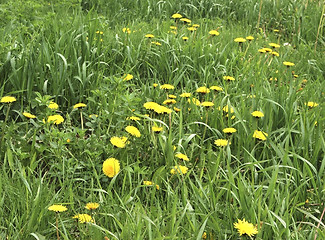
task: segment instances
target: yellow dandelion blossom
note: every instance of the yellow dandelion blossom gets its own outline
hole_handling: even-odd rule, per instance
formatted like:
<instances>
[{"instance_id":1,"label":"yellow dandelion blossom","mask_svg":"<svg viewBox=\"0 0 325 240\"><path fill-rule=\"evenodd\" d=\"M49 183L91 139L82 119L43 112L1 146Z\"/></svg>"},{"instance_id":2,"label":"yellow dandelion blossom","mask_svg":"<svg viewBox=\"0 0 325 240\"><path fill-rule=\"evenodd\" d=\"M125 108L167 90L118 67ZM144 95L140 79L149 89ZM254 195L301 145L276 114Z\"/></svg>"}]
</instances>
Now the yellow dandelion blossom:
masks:
<instances>
[{"instance_id":1,"label":"yellow dandelion blossom","mask_svg":"<svg viewBox=\"0 0 325 240\"><path fill-rule=\"evenodd\" d=\"M188 161L189 161L189 159L186 155L181 153L178 153L174 156L176 157L183 160Z\"/></svg>"},{"instance_id":2,"label":"yellow dandelion blossom","mask_svg":"<svg viewBox=\"0 0 325 240\"><path fill-rule=\"evenodd\" d=\"M187 18L181 18L180 21L186 23L191 23L191 20Z\"/></svg>"},{"instance_id":3,"label":"yellow dandelion blossom","mask_svg":"<svg viewBox=\"0 0 325 240\"><path fill-rule=\"evenodd\" d=\"M230 76L224 76L223 79L227 81L233 81L236 79L234 77Z\"/></svg>"},{"instance_id":4,"label":"yellow dandelion blossom","mask_svg":"<svg viewBox=\"0 0 325 240\"><path fill-rule=\"evenodd\" d=\"M214 106L214 103L209 101L204 101L206 102L203 102L202 101L201 106L206 107L210 107Z\"/></svg>"},{"instance_id":5,"label":"yellow dandelion blossom","mask_svg":"<svg viewBox=\"0 0 325 240\"><path fill-rule=\"evenodd\" d=\"M85 207L85 208L89 210L93 210L97 209L100 205L101 204L97 203L89 202L91 203L87 203Z\"/></svg>"},{"instance_id":6,"label":"yellow dandelion blossom","mask_svg":"<svg viewBox=\"0 0 325 240\"><path fill-rule=\"evenodd\" d=\"M49 103L48 108L55 110L59 108L57 107L59 107L57 103L54 102L50 102L50 105Z\"/></svg>"},{"instance_id":7,"label":"yellow dandelion blossom","mask_svg":"<svg viewBox=\"0 0 325 240\"><path fill-rule=\"evenodd\" d=\"M121 148L125 148L125 144L126 145L122 138L114 136L115 137L111 137L110 140L111 144L116 147Z\"/></svg>"},{"instance_id":8,"label":"yellow dandelion blossom","mask_svg":"<svg viewBox=\"0 0 325 240\"><path fill-rule=\"evenodd\" d=\"M126 81L132 80L134 77L134 76L130 74L125 74L127 75L123 76L123 80Z\"/></svg>"},{"instance_id":9,"label":"yellow dandelion blossom","mask_svg":"<svg viewBox=\"0 0 325 240\"><path fill-rule=\"evenodd\" d=\"M264 132L263 131L255 130L253 135L253 139L254 138L264 141L268 138L265 138L269 135L268 134Z\"/></svg>"},{"instance_id":10,"label":"yellow dandelion blossom","mask_svg":"<svg viewBox=\"0 0 325 240\"><path fill-rule=\"evenodd\" d=\"M112 178L118 174L120 170L120 164L118 160L114 158L109 158L105 160L103 164L102 169L105 175L111 178Z\"/></svg>"},{"instance_id":11,"label":"yellow dandelion blossom","mask_svg":"<svg viewBox=\"0 0 325 240\"><path fill-rule=\"evenodd\" d=\"M214 141L214 144L217 146L227 146L229 144L230 145L231 144L228 140L224 139L218 139Z\"/></svg>"},{"instance_id":12,"label":"yellow dandelion blossom","mask_svg":"<svg viewBox=\"0 0 325 240\"><path fill-rule=\"evenodd\" d=\"M56 212L62 212L67 211L67 207L66 207L62 205L58 205L54 204L56 205L50 205L52 206L48 207L48 210Z\"/></svg>"},{"instance_id":13,"label":"yellow dandelion blossom","mask_svg":"<svg viewBox=\"0 0 325 240\"><path fill-rule=\"evenodd\" d=\"M78 219L79 223L92 223L94 222L91 216L87 214L78 214L73 217L71 218Z\"/></svg>"},{"instance_id":14,"label":"yellow dandelion blossom","mask_svg":"<svg viewBox=\"0 0 325 240\"><path fill-rule=\"evenodd\" d=\"M174 175L178 173L179 174L186 174L188 172L188 168L185 166L179 165L174 166L171 170L170 173Z\"/></svg>"},{"instance_id":15,"label":"yellow dandelion blossom","mask_svg":"<svg viewBox=\"0 0 325 240\"><path fill-rule=\"evenodd\" d=\"M148 38L154 38L154 35L152 34L146 34L145 37Z\"/></svg>"},{"instance_id":16,"label":"yellow dandelion blossom","mask_svg":"<svg viewBox=\"0 0 325 240\"><path fill-rule=\"evenodd\" d=\"M168 84L164 84L160 86L160 89L171 90L175 88L173 85Z\"/></svg>"},{"instance_id":17,"label":"yellow dandelion blossom","mask_svg":"<svg viewBox=\"0 0 325 240\"><path fill-rule=\"evenodd\" d=\"M274 48L280 48L280 45L275 43L269 43L269 47L270 46Z\"/></svg>"},{"instance_id":18,"label":"yellow dandelion blossom","mask_svg":"<svg viewBox=\"0 0 325 240\"><path fill-rule=\"evenodd\" d=\"M217 36L221 34L216 30L212 30L208 32L210 33L209 34L213 36Z\"/></svg>"},{"instance_id":19,"label":"yellow dandelion blossom","mask_svg":"<svg viewBox=\"0 0 325 240\"><path fill-rule=\"evenodd\" d=\"M140 131L135 127L133 126L128 126L124 129L133 136L138 137L138 139L141 135Z\"/></svg>"},{"instance_id":20,"label":"yellow dandelion blossom","mask_svg":"<svg viewBox=\"0 0 325 240\"><path fill-rule=\"evenodd\" d=\"M201 104L199 100L195 98L190 99L189 97L188 102L188 103L192 103L198 106Z\"/></svg>"},{"instance_id":21,"label":"yellow dandelion blossom","mask_svg":"<svg viewBox=\"0 0 325 240\"><path fill-rule=\"evenodd\" d=\"M252 237L258 233L258 231L256 227L251 223L248 223L245 219L241 220L239 218L237 223L234 223L234 227L237 229L240 236L245 235L249 235L247 236Z\"/></svg>"},{"instance_id":22,"label":"yellow dandelion blossom","mask_svg":"<svg viewBox=\"0 0 325 240\"><path fill-rule=\"evenodd\" d=\"M153 132L158 133L162 131L163 129L163 127L153 126L152 129Z\"/></svg>"},{"instance_id":23,"label":"yellow dandelion blossom","mask_svg":"<svg viewBox=\"0 0 325 240\"><path fill-rule=\"evenodd\" d=\"M295 64L291 62L286 61L282 63L284 64L284 65L288 67L292 66L296 65Z\"/></svg>"},{"instance_id":24,"label":"yellow dandelion blossom","mask_svg":"<svg viewBox=\"0 0 325 240\"><path fill-rule=\"evenodd\" d=\"M36 116L32 114L27 112L23 112L23 115L28 118L31 119L32 119L36 118Z\"/></svg>"},{"instance_id":25,"label":"yellow dandelion blossom","mask_svg":"<svg viewBox=\"0 0 325 240\"><path fill-rule=\"evenodd\" d=\"M124 28L121 30L125 33L130 34L131 32L132 31L128 28Z\"/></svg>"},{"instance_id":26,"label":"yellow dandelion blossom","mask_svg":"<svg viewBox=\"0 0 325 240\"><path fill-rule=\"evenodd\" d=\"M236 132L237 130L234 128L224 128L222 131L227 134L231 134Z\"/></svg>"},{"instance_id":27,"label":"yellow dandelion blossom","mask_svg":"<svg viewBox=\"0 0 325 240\"><path fill-rule=\"evenodd\" d=\"M209 88L208 88L204 86L203 87L199 87L196 91L197 93L201 93L206 94L210 92Z\"/></svg>"},{"instance_id":28,"label":"yellow dandelion blossom","mask_svg":"<svg viewBox=\"0 0 325 240\"><path fill-rule=\"evenodd\" d=\"M223 90L221 87L217 86L212 86L211 85L210 90L218 91L216 92L220 91L224 91Z\"/></svg>"},{"instance_id":29,"label":"yellow dandelion blossom","mask_svg":"<svg viewBox=\"0 0 325 240\"><path fill-rule=\"evenodd\" d=\"M56 114L58 115L54 115L48 116L47 122L49 123L53 123L57 125L62 124L60 123L64 122L64 118L60 115Z\"/></svg>"},{"instance_id":30,"label":"yellow dandelion blossom","mask_svg":"<svg viewBox=\"0 0 325 240\"><path fill-rule=\"evenodd\" d=\"M191 97L192 94L187 92L183 93L179 96L182 97L188 97L186 98Z\"/></svg>"},{"instance_id":31,"label":"yellow dandelion blossom","mask_svg":"<svg viewBox=\"0 0 325 240\"><path fill-rule=\"evenodd\" d=\"M182 37L182 40L186 41L190 38L187 37Z\"/></svg>"},{"instance_id":32,"label":"yellow dandelion blossom","mask_svg":"<svg viewBox=\"0 0 325 240\"><path fill-rule=\"evenodd\" d=\"M166 105L175 104L176 102L176 100L172 99L167 99L162 103Z\"/></svg>"},{"instance_id":33,"label":"yellow dandelion blossom","mask_svg":"<svg viewBox=\"0 0 325 240\"><path fill-rule=\"evenodd\" d=\"M87 105L83 103L78 103L74 105L73 108L74 109L86 107Z\"/></svg>"},{"instance_id":34,"label":"yellow dandelion blossom","mask_svg":"<svg viewBox=\"0 0 325 240\"><path fill-rule=\"evenodd\" d=\"M132 117L128 117L127 120L137 121L142 120L140 118L135 116L130 116Z\"/></svg>"},{"instance_id":35,"label":"yellow dandelion blossom","mask_svg":"<svg viewBox=\"0 0 325 240\"><path fill-rule=\"evenodd\" d=\"M176 13L171 16L173 19L178 19L182 18L182 15L178 13Z\"/></svg>"},{"instance_id":36,"label":"yellow dandelion blossom","mask_svg":"<svg viewBox=\"0 0 325 240\"><path fill-rule=\"evenodd\" d=\"M176 99L178 97L175 95L169 94L168 97L172 99Z\"/></svg>"},{"instance_id":37,"label":"yellow dandelion blossom","mask_svg":"<svg viewBox=\"0 0 325 240\"><path fill-rule=\"evenodd\" d=\"M163 45L161 43L156 41L153 41L150 43L158 46L159 46Z\"/></svg>"},{"instance_id":38,"label":"yellow dandelion blossom","mask_svg":"<svg viewBox=\"0 0 325 240\"><path fill-rule=\"evenodd\" d=\"M255 111L251 113L251 115L257 118L265 117L264 116L264 114L260 111Z\"/></svg>"},{"instance_id":39,"label":"yellow dandelion blossom","mask_svg":"<svg viewBox=\"0 0 325 240\"><path fill-rule=\"evenodd\" d=\"M16 101L16 98L11 96L5 96L1 98L0 102L3 103L11 103Z\"/></svg>"},{"instance_id":40,"label":"yellow dandelion blossom","mask_svg":"<svg viewBox=\"0 0 325 240\"><path fill-rule=\"evenodd\" d=\"M234 41L240 43L246 42L246 39L241 37L237 38L235 38Z\"/></svg>"},{"instance_id":41,"label":"yellow dandelion blossom","mask_svg":"<svg viewBox=\"0 0 325 240\"><path fill-rule=\"evenodd\" d=\"M175 107L173 108L175 112L180 112L182 110L179 108Z\"/></svg>"},{"instance_id":42,"label":"yellow dandelion blossom","mask_svg":"<svg viewBox=\"0 0 325 240\"><path fill-rule=\"evenodd\" d=\"M310 108L317 107L319 104L318 103L309 101L310 102L305 103L305 105L306 105Z\"/></svg>"},{"instance_id":43,"label":"yellow dandelion blossom","mask_svg":"<svg viewBox=\"0 0 325 240\"><path fill-rule=\"evenodd\" d=\"M250 41L254 40L254 37L252 36L247 36L246 39Z\"/></svg>"}]
</instances>

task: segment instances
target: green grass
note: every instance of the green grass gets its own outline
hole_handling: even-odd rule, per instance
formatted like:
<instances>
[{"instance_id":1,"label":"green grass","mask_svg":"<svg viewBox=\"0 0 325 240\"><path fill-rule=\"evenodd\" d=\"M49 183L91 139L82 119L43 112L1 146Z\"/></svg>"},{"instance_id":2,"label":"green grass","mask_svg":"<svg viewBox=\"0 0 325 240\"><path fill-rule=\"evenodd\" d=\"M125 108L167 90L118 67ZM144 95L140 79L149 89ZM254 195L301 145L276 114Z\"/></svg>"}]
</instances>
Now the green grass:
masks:
<instances>
[{"instance_id":1,"label":"green grass","mask_svg":"<svg viewBox=\"0 0 325 240\"><path fill-rule=\"evenodd\" d=\"M240 236L233 223L245 219L256 226L258 232L252 239L316 239L325 238L323 218L325 181L324 101L324 9L321 1L186 1L80 1L17 1L0 1L0 97L14 96L18 101L0 104L0 167L0 239L57 239L57 234L63 239L147 239L201 239L204 233L208 239L251 239L247 236ZM167 107L173 110L170 114L158 114L144 108L144 103L152 101L162 105L168 94L176 95L176 103ZM110 179L103 173L102 164L108 157L120 160L120 172ZM177 11L200 26L192 33L185 25L170 18ZM280 44L278 57L257 51L272 42ZM201 102L208 101L214 102L214 107L206 108L179 96L186 91ZM110 141L113 136L128 137L125 148L115 148ZM224 91L204 94L195 92L201 86L220 86ZM82 213L90 214L95 221L91 223L79 223L71 217ZM67 211L57 214L47 209L54 204L61 204L67 207ZM133 137L124 130L129 125L137 127L141 134L140 138ZM60 114L65 120L60 124L47 123L48 116ZM178 165L187 166L187 174L171 174L171 169ZM265 141L253 138L254 130L260 130L268 134ZM101 206L92 212L84 208L87 202L98 202ZM228 139L231 144L223 147L215 146L215 139ZM239 44L233 39L253 35L254 40ZM189 161L180 160L174 155L179 152L188 155ZM250 114L256 110L264 112L264 117L257 119ZM228 136L222 130L231 126L238 131ZM86 108L74 110L73 105L80 102L87 104ZM159 89L162 84L171 84L176 88L172 90ZM59 105L58 110L47 108L51 100ZM37 116L29 120L22 114L26 111ZM220 36L210 36L208 31L217 29ZM284 60L296 63L291 68L283 65ZM152 131L154 125L164 129L159 134ZM124 81L125 74L133 74L133 80ZM314 108L306 106L307 101L318 103ZM223 76L233 76L235 81L225 81ZM152 181L154 186L146 186L143 181ZM177 26L177 32L173 33L169 26ZM131 34L123 32L123 28L130 28ZM129 120L131 116L140 117L137 121ZM153 39L144 38L149 33L154 35Z\"/></svg>"}]
</instances>

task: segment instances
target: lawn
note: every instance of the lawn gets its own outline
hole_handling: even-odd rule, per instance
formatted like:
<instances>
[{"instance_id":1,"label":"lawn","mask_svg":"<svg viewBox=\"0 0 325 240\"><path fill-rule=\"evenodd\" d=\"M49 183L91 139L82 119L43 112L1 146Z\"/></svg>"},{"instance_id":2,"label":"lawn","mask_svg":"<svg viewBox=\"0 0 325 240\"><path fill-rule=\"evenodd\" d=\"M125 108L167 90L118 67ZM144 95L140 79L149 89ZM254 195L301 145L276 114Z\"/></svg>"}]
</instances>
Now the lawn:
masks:
<instances>
[{"instance_id":1,"label":"lawn","mask_svg":"<svg viewBox=\"0 0 325 240\"><path fill-rule=\"evenodd\" d=\"M0 5L0 210L0 239L66 239L95 240L224 239L297 239L306 240L325 239L324 219L325 207L325 107L324 100L325 84L325 1L307 0L286 1L254 0L231 1L225 0L166 0L162 1L66 0L1 0Z\"/></svg>"}]
</instances>

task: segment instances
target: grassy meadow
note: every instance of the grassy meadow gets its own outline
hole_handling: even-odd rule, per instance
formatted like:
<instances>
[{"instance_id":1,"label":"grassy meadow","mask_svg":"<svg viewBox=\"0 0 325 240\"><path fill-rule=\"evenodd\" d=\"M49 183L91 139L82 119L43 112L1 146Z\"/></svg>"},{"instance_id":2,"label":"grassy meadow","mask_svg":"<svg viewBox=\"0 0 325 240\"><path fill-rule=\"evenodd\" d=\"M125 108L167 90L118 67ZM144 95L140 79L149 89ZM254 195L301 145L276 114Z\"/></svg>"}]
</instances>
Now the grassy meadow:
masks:
<instances>
[{"instance_id":1,"label":"grassy meadow","mask_svg":"<svg viewBox=\"0 0 325 240\"><path fill-rule=\"evenodd\" d=\"M325 239L325 133L325 56L325 2L321 0L280 1L276 0L179 0L147 1L105 0L0 0L0 217L0 239L32 239L129 240L192 239L196 240L237 239L297 239L306 240Z\"/></svg>"}]
</instances>

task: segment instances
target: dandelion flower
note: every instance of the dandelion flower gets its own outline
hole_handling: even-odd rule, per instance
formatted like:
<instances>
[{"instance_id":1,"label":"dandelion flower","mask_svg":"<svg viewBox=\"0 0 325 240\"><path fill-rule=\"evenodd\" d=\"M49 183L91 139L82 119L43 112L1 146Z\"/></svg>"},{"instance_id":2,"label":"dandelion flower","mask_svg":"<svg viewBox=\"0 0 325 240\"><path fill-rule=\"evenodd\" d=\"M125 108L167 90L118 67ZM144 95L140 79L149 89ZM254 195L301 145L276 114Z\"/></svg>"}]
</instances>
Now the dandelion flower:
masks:
<instances>
[{"instance_id":1,"label":"dandelion flower","mask_svg":"<svg viewBox=\"0 0 325 240\"><path fill-rule=\"evenodd\" d=\"M182 15L178 13L176 13L172 15L173 20L174 19L178 19L182 18Z\"/></svg>"},{"instance_id":2,"label":"dandelion flower","mask_svg":"<svg viewBox=\"0 0 325 240\"><path fill-rule=\"evenodd\" d=\"M208 88L204 86L203 87L199 87L196 91L198 93L206 94L210 92L209 88Z\"/></svg>"},{"instance_id":3,"label":"dandelion flower","mask_svg":"<svg viewBox=\"0 0 325 240\"><path fill-rule=\"evenodd\" d=\"M192 32L198 30L194 27L189 27L186 29Z\"/></svg>"},{"instance_id":4,"label":"dandelion flower","mask_svg":"<svg viewBox=\"0 0 325 240\"><path fill-rule=\"evenodd\" d=\"M188 172L188 168L185 166L177 165L173 167L170 172L172 174L178 174L176 173L181 174L186 174Z\"/></svg>"},{"instance_id":5,"label":"dandelion flower","mask_svg":"<svg viewBox=\"0 0 325 240\"><path fill-rule=\"evenodd\" d=\"M254 138L264 141L268 138L265 138L269 135L268 134L264 132L263 131L255 130L253 135L253 139Z\"/></svg>"},{"instance_id":6,"label":"dandelion flower","mask_svg":"<svg viewBox=\"0 0 325 240\"><path fill-rule=\"evenodd\" d=\"M50 102L50 105L49 103L48 108L55 110L59 108L57 107L59 107L57 103L54 102Z\"/></svg>"},{"instance_id":7,"label":"dandelion flower","mask_svg":"<svg viewBox=\"0 0 325 240\"><path fill-rule=\"evenodd\" d=\"M209 34L213 36L217 36L221 34L216 30L212 30L208 32L210 33Z\"/></svg>"},{"instance_id":8,"label":"dandelion flower","mask_svg":"<svg viewBox=\"0 0 325 240\"><path fill-rule=\"evenodd\" d=\"M245 234L249 236L250 237L252 237L258 233L258 231L256 227L251 223L248 223L245 219L241 220L239 218L237 223L234 223L234 227L237 229L240 236L245 235Z\"/></svg>"},{"instance_id":9,"label":"dandelion flower","mask_svg":"<svg viewBox=\"0 0 325 240\"><path fill-rule=\"evenodd\" d=\"M197 106L199 106L201 104L199 100L195 98L191 98L193 99L188 99L188 103L192 103L196 105Z\"/></svg>"},{"instance_id":10,"label":"dandelion flower","mask_svg":"<svg viewBox=\"0 0 325 240\"><path fill-rule=\"evenodd\" d=\"M224 139L218 139L214 141L214 144L217 146L227 146L229 144L230 145L231 144L228 140Z\"/></svg>"},{"instance_id":11,"label":"dandelion flower","mask_svg":"<svg viewBox=\"0 0 325 240\"><path fill-rule=\"evenodd\" d=\"M151 43L155 45L160 46L162 45L160 42L155 41L151 42Z\"/></svg>"},{"instance_id":12,"label":"dandelion flower","mask_svg":"<svg viewBox=\"0 0 325 240\"><path fill-rule=\"evenodd\" d=\"M236 132L237 130L234 128L224 128L222 131L227 134L231 134Z\"/></svg>"},{"instance_id":13,"label":"dandelion flower","mask_svg":"<svg viewBox=\"0 0 325 240\"><path fill-rule=\"evenodd\" d=\"M246 42L246 40L247 39L243 38L239 37L241 38L235 38L234 41L240 43Z\"/></svg>"},{"instance_id":14,"label":"dandelion flower","mask_svg":"<svg viewBox=\"0 0 325 240\"><path fill-rule=\"evenodd\" d=\"M56 212L62 212L67 211L67 207L66 207L62 205L50 205L52 206L48 207L48 210Z\"/></svg>"},{"instance_id":15,"label":"dandelion flower","mask_svg":"<svg viewBox=\"0 0 325 240\"><path fill-rule=\"evenodd\" d=\"M262 53L266 53L266 51L263 47L262 49L258 49L258 52Z\"/></svg>"},{"instance_id":16,"label":"dandelion flower","mask_svg":"<svg viewBox=\"0 0 325 240\"><path fill-rule=\"evenodd\" d=\"M177 97L177 96L170 94L167 96L172 99L176 99Z\"/></svg>"},{"instance_id":17,"label":"dandelion flower","mask_svg":"<svg viewBox=\"0 0 325 240\"><path fill-rule=\"evenodd\" d=\"M201 106L206 107L210 107L214 106L214 103L209 101L204 101L206 102L203 102L202 101Z\"/></svg>"},{"instance_id":18,"label":"dandelion flower","mask_svg":"<svg viewBox=\"0 0 325 240\"><path fill-rule=\"evenodd\" d=\"M182 110L179 108L175 107L173 108L175 112L180 112Z\"/></svg>"},{"instance_id":19,"label":"dandelion flower","mask_svg":"<svg viewBox=\"0 0 325 240\"><path fill-rule=\"evenodd\" d=\"M124 129L133 136L140 138L139 137L141 136L140 132L136 127L132 126L128 126Z\"/></svg>"},{"instance_id":20,"label":"dandelion flower","mask_svg":"<svg viewBox=\"0 0 325 240\"><path fill-rule=\"evenodd\" d=\"M0 102L3 103L11 103L16 101L16 98L11 96L5 96L1 98Z\"/></svg>"},{"instance_id":21,"label":"dandelion flower","mask_svg":"<svg viewBox=\"0 0 325 240\"><path fill-rule=\"evenodd\" d=\"M121 30L125 33L126 33L130 34L131 32L132 31L128 28L124 28Z\"/></svg>"},{"instance_id":22,"label":"dandelion flower","mask_svg":"<svg viewBox=\"0 0 325 240\"><path fill-rule=\"evenodd\" d=\"M186 41L190 38L187 37L182 37L182 40Z\"/></svg>"},{"instance_id":23,"label":"dandelion flower","mask_svg":"<svg viewBox=\"0 0 325 240\"><path fill-rule=\"evenodd\" d=\"M189 161L189 159L186 155L181 153L178 153L174 156L176 157L183 160L188 161Z\"/></svg>"},{"instance_id":24,"label":"dandelion flower","mask_svg":"<svg viewBox=\"0 0 325 240\"><path fill-rule=\"evenodd\" d=\"M125 148L125 144L126 145L122 138L114 136L115 137L111 137L110 140L111 144L116 147L121 148Z\"/></svg>"},{"instance_id":25,"label":"dandelion flower","mask_svg":"<svg viewBox=\"0 0 325 240\"><path fill-rule=\"evenodd\" d=\"M169 84L164 84L160 86L160 89L170 90L174 89L174 86Z\"/></svg>"},{"instance_id":26,"label":"dandelion flower","mask_svg":"<svg viewBox=\"0 0 325 240\"><path fill-rule=\"evenodd\" d=\"M296 65L294 63L285 61L286 62L283 62L284 65L288 67Z\"/></svg>"},{"instance_id":27,"label":"dandelion flower","mask_svg":"<svg viewBox=\"0 0 325 240\"><path fill-rule=\"evenodd\" d=\"M28 118L31 119L32 119L36 118L36 116L32 114L27 112L23 112L23 115Z\"/></svg>"},{"instance_id":28,"label":"dandelion flower","mask_svg":"<svg viewBox=\"0 0 325 240\"><path fill-rule=\"evenodd\" d=\"M176 102L176 100L172 99L167 99L162 103L166 105L175 104Z\"/></svg>"},{"instance_id":29,"label":"dandelion flower","mask_svg":"<svg viewBox=\"0 0 325 240\"><path fill-rule=\"evenodd\" d=\"M318 106L319 104L315 102L310 102L312 101L305 103L305 105L306 105L310 108L312 108Z\"/></svg>"},{"instance_id":30,"label":"dandelion flower","mask_svg":"<svg viewBox=\"0 0 325 240\"><path fill-rule=\"evenodd\" d=\"M280 48L280 45L275 43L269 43L269 47L270 46L274 48Z\"/></svg>"},{"instance_id":31,"label":"dandelion flower","mask_svg":"<svg viewBox=\"0 0 325 240\"><path fill-rule=\"evenodd\" d=\"M230 76L224 76L223 79L229 81L233 81L236 79L234 77Z\"/></svg>"},{"instance_id":32,"label":"dandelion flower","mask_svg":"<svg viewBox=\"0 0 325 240\"><path fill-rule=\"evenodd\" d=\"M154 38L154 35L152 34L146 34L145 37L148 38Z\"/></svg>"},{"instance_id":33,"label":"dandelion flower","mask_svg":"<svg viewBox=\"0 0 325 240\"><path fill-rule=\"evenodd\" d=\"M134 78L133 75L129 74L125 74L127 75L123 77L123 80L126 81L132 80Z\"/></svg>"},{"instance_id":34,"label":"dandelion flower","mask_svg":"<svg viewBox=\"0 0 325 240\"><path fill-rule=\"evenodd\" d=\"M251 115L257 118L265 117L264 116L264 114L260 111L255 111L251 113Z\"/></svg>"},{"instance_id":35,"label":"dandelion flower","mask_svg":"<svg viewBox=\"0 0 325 240\"><path fill-rule=\"evenodd\" d=\"M182 97L188 97L186 98L191 97L191 93L186 92L184 93L183 93L179 96Z\"/></svg>"},{"instance_id":36,"label":"dandelion flower","mask_svg":"<svg viewBox=\"0 0 325 240\"><path fill-rule=\"evenodd\" d=\"M159 85L156 83L154 83L153 86L155 88Z\"/></svg>"},{"instance_id":37,"label":"dandelion flower","mask_svg":"<svg viewBox=\"0 0 325 240\"><path fill-rule=\"evenodd\" d=\"M216 92L220 91L224 91L223 90L221 87L217 86L212 86L211 85L210 90L218 91Z\"/></svg>"},{"instance_id":38,"label":"dandelion flower","mask_svg":"<svg viewBox=\"0 0 325 240\"><path fill-rule=\"evenodd\" d=\"M85 107L88 106L86 104L82 103L78 103L74 105L73 108L74 109Z\"/></svg>"},{"instance_id":39,"label":"dandelion flower","mask_svg":"<svg viewBox=\"0 0 325 240\"><path fill-rule=\"evenodd\" d=\"M227 104L225 107L224 106L222 110L227 113L230 111L230 113L234 113L234 111L233 107L231 107L229 108Z\"/></svg>"},{"instance_id":40,"label":"dandelion flower","mask_svg":"<svg viewBox=\"0 0 325 240\"><path fill-rule=\"evenodd\" d=\"M97 203L89 202L91 203L87 203L85 207L85 208L89 210L93 210L97 209L100 205L101 204Z\"/></svg>"},{"instance_id":41,"label":"dandelion flower","mask_svg":"<svg viewBox=\"0 0 325 240\"><path fill-rule=\"evenodd\" d=\"M64 122L64 118L60 115L57 114L55 115L48 116L47 122L49 123L53 123L57 125L62 124L60 123Z\"/></svg>"},{"instance_id":42,"label":"dandelion flower","mask_svg":"<svg viewBox=\"0 0 325 240\"><path fill-rule=\"evenodd\" d=\"M175 30L177 30L177 27L175 26L170 26L170 29Z\"/></svg>"},{"instance_id":43,"label":"dandelion flower","mask_svg":"<svg viewBox=\"0 0 325 240\"><path fill-rule=\"evenodd\" d=\"M76 215L72 218L80 220L79 221L79 223L88 223L92 222L90 223L94 222L91 216L87 214L78 214Z\"/></svg>"},{"instance_id":44,"label":"dandelion flower","mask_svg":"<svg viewBox=\"0 0 325 240\"><path fill-rule=\"evenodd\" d=\"M164 129L162 127L154 126L153 125L152 130L153 132L158 133L162 131Z\"/></svg>"},{"instance_id":45,"label":"dandelion flower","mask_svg":"<svg viewBox=\"0 0 325 240\"><path fill-rule=\"evenodd\" d=\"M279 53L274 51L273 51L270 53L274 56L275 56L279 57Z\"/></svg>"},{"instance_id":46,"label":"dandelion flower","mask_svg":"<svg viewBox=\"0 0 325 240\"><path fill-rule=\"evenodd\" d=\"M250 41L254 40L254 37L252 36L247 36L246 39Z\"/></svg>"},{"instance_id":47,"label":"dandelion flower","mask_svg":"<svg viewBox=\"0 0 325 240\"><path fill-rule=\"evenodd\" d=\"M118 160L114 158L109 158L105 160L103 164L103 168L102 168L105 175L111 178L112 178L118 174L120 170L120 164Z\"/></svg>"},{"instance_id":48,"label":"dandelion flower","mask_svg":"<svg viewBox=\"0 0 325 240\"><path fill-rule=\"evenodd\" d=\"M135 116L130 116L132 117L128 117L127 120L137 121L142 120L140 118Z\"/></svg>"},{"instance_id":49,"label":"dandelion flower","mask_svg":"<svg viewBox=\"0 0 325 240\"><path fill-rule=\"evenodd\" d=\"M185 23L191 23L191 20L187 18L182 18L179 20Z\"/></svg>"}]
</instances>

